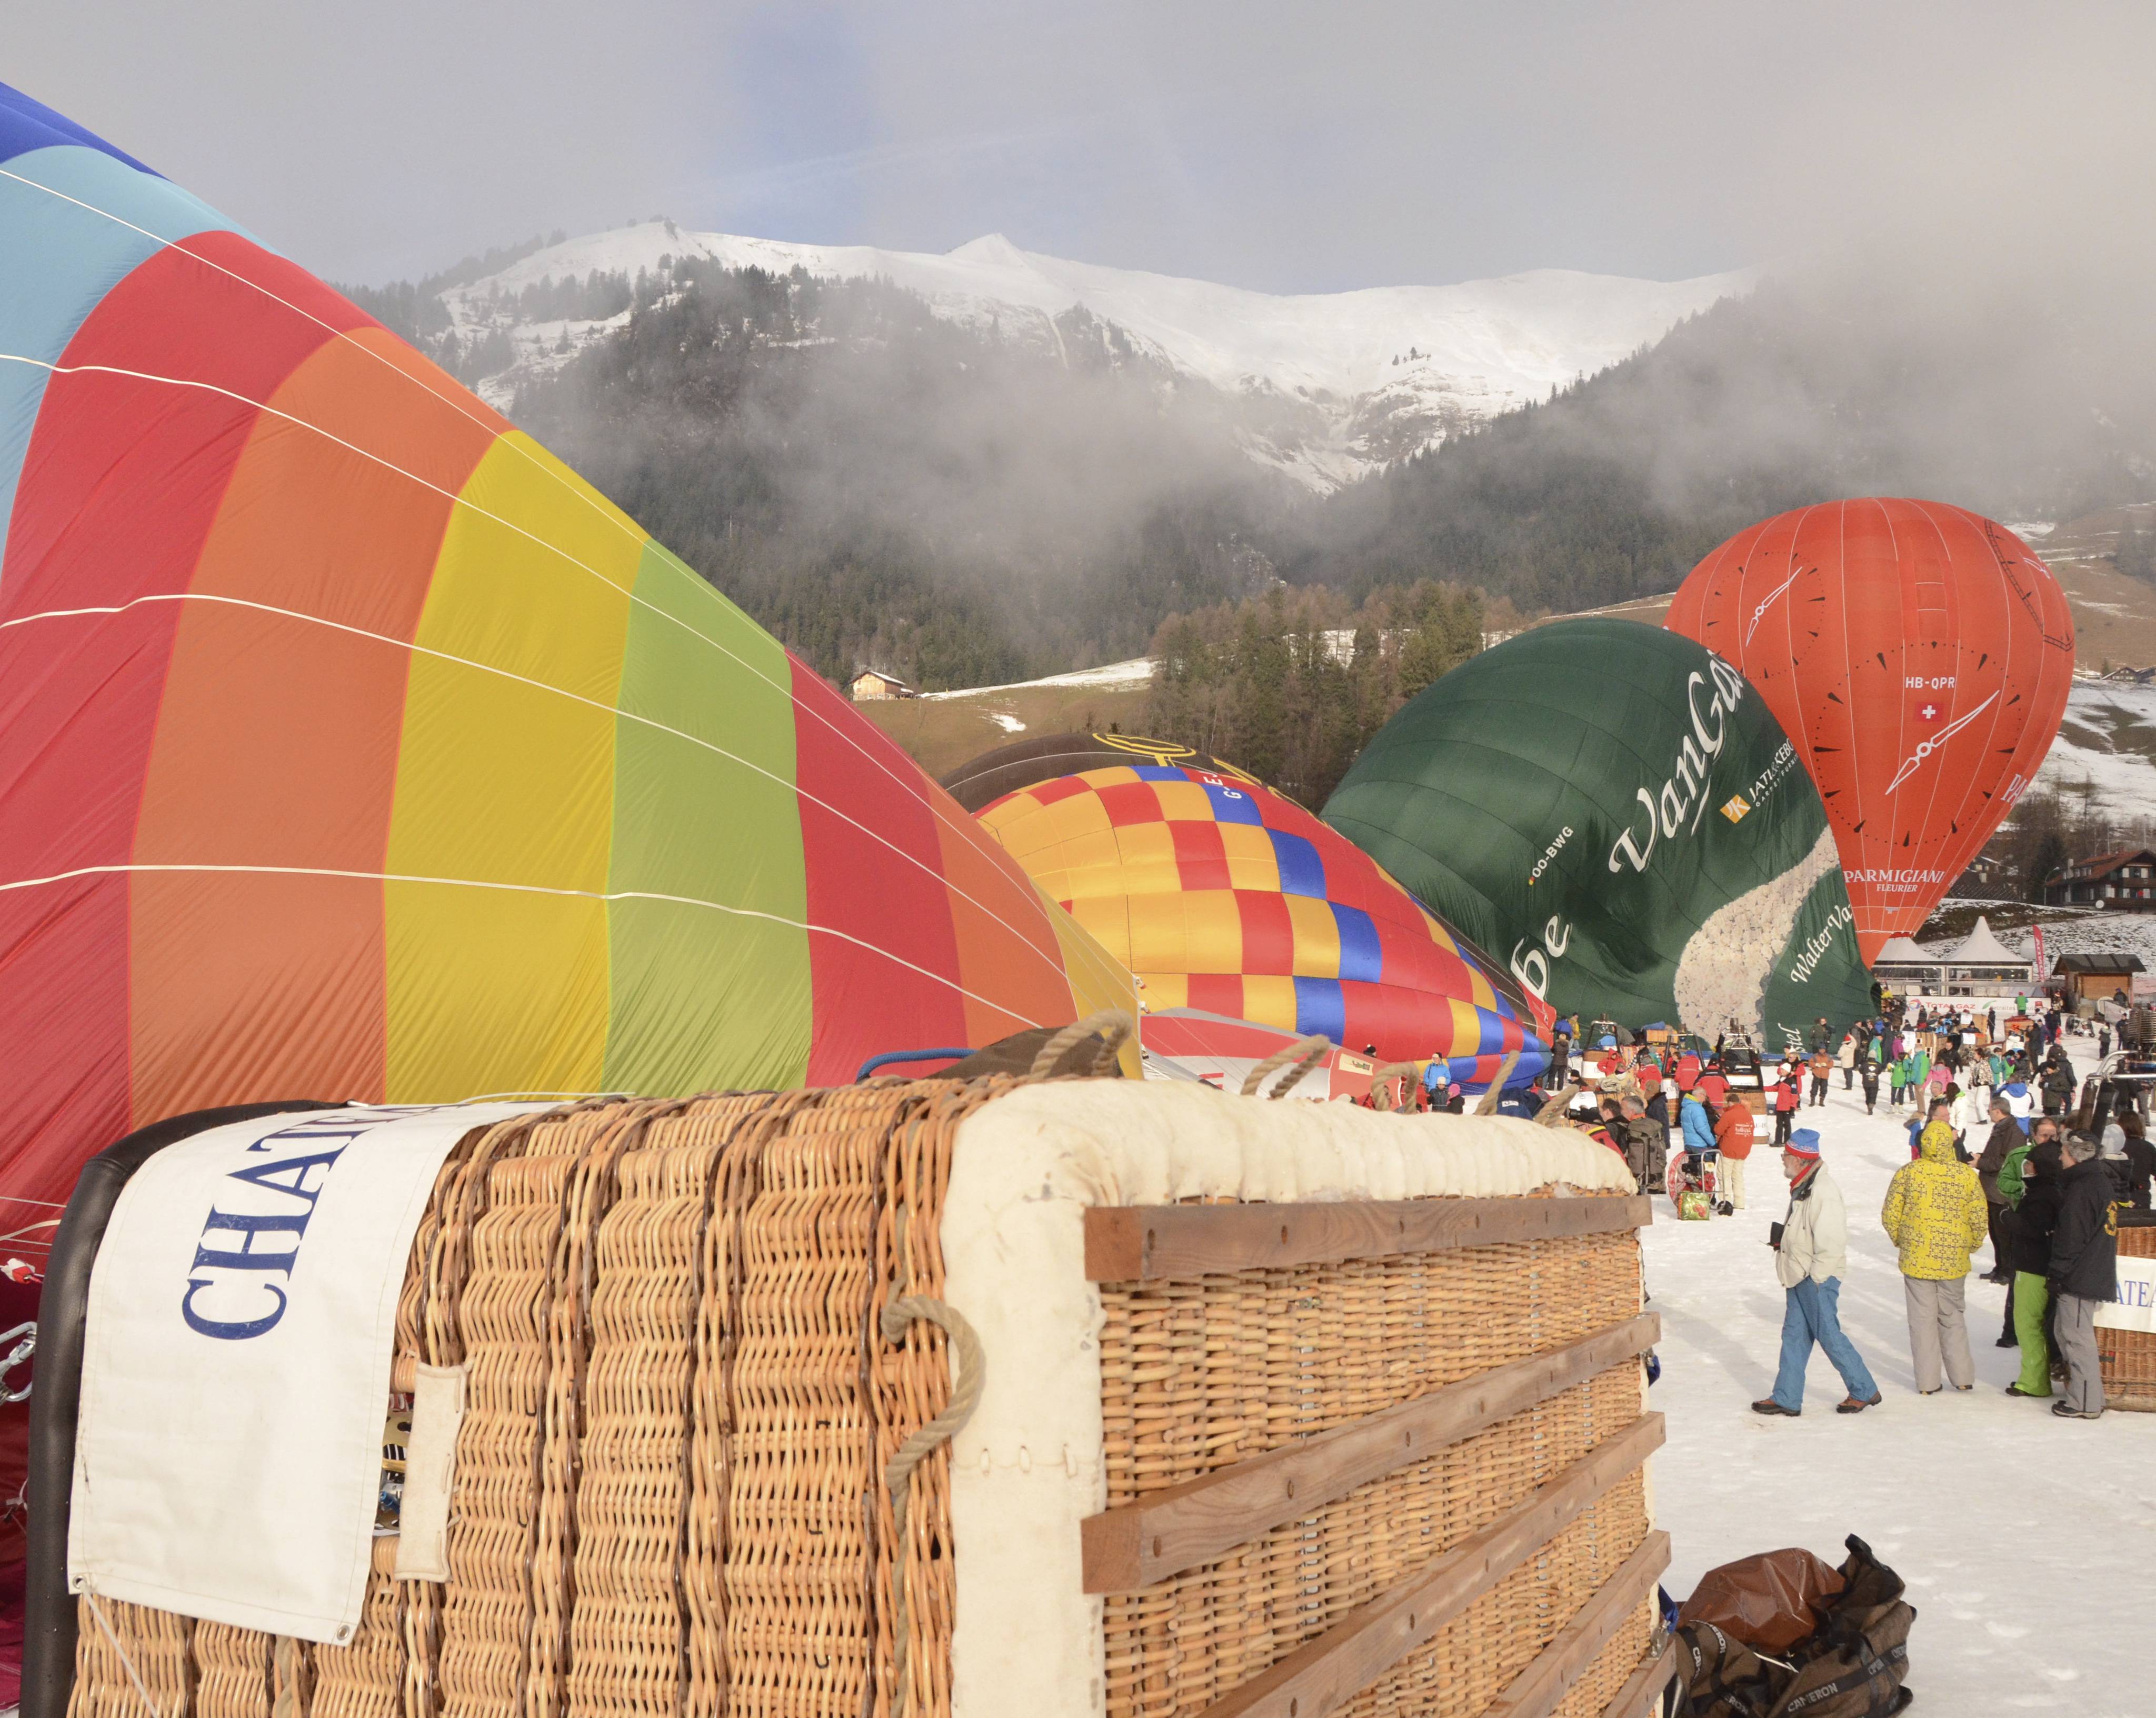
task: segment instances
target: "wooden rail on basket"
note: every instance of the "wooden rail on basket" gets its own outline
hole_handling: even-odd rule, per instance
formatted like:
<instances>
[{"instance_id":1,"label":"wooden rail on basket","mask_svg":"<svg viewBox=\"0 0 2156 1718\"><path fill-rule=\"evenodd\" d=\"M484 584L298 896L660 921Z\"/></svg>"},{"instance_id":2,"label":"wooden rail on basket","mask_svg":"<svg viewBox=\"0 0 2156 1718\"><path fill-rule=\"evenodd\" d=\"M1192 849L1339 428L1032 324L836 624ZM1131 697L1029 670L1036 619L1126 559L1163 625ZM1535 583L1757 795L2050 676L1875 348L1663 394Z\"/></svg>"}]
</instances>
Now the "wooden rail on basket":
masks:
<instances>
[{"instance_id":1,"label":"wooden rail on basket","mask_svg":"<svg viewBox=\"0 0 2156 1718\"><path fill-rule=\"evenodd\" d=\"M1639 1548L1583 1608L1554 1640L1481 1715L1481 1718L1547 1718L1636 1608L1652 1592L1670 1558L1670 1540L1666 1531L1650 1531Z\"/></svg>"},{"instance_id":2,"label":"wooden rail on basket","mask_svg":"<svg viewBox=\"0 0 2156 1718\"><path fill-rule=\"evenodd\" d=\"M1644 1718L1650 1701L1659 1714L1661 1695L1677 1674L1678 1642L1671 1636L1658 1653L1652 1650L1602 1712L1599 1718Z\"/></svg>"},{"instance_id":3,"label":"wooden rail on basket","mask_svg":"<svg viewBox=\"0 0 2156 1718\"><path fill-rule=\"evenodd\" d=\"M1558 1394L1652 1346L1661 1335L1658 1315L1645 1313L1558 1350L1504 1365L1340 1427L1094 1515L1081 1524L1084 1590L1090 1594L1133 1592L1214 1559L1264 1533Z\"/></svg>"},{"instance_id":4,"label":"wooden rail on basket","mask_svg":"<svg viewBox=\"0 0 2156 1718\"><path fill-rule=\"evenodd\" d=\"M1344 1704L1427 1641L1547 1544L1624 1475L1640 1465L1664 1440L1663 1417L1657 1413L1642 1417L1577 1461L1517 1505L1376 1598L1348 1613L1339 1623L1203 1710L1199 1718L1319 1718ZM1667 1535L1650 1532L1640 1555L1659 1544L1658 1571L1667 1560ZM1604 1597L1599 1594L1580 1614L1598 1613ZM1633 1568L1629 1562L1605 1592Z\"/></svg>"},{"instance_id":5,"label":"wooden rail on basket","mask_svg":"<svg viewBox=\"0 0 2156 1718\"><path fill-rule=\"evenodd\" d=\"M1310 1203L1236 1203L1092 1208L1085 1212L1086 1273L1095 1282L1178 1280L1258 1268L1272 1269L1637 1228L1651 1222L1650 1203L1645 1196L1594 1195L1565 1197L1424 1198L1399 1201Z\"/></svg>"}]
</instances>

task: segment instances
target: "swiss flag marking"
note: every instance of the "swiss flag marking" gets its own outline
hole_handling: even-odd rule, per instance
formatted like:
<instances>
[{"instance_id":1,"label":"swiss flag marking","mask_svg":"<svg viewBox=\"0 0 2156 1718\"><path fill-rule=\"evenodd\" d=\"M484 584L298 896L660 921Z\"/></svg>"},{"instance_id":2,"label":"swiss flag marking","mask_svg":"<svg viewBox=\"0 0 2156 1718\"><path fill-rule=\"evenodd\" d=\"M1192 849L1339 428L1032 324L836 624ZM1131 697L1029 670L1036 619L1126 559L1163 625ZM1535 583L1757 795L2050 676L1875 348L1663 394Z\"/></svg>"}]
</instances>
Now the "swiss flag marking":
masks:
<instances>
[{"instance_id":1,"label":"swiss flag marking","mask_svg":"<svg viewBox=\"0 0 2156 1718\"><path fill-rule=\"evenodd\" d=\"M1920 720L1928 723L1938 721L1943 713L1935 701L1927 700L1918 707L1917 713Z\"/></svg>"}]
</instances>

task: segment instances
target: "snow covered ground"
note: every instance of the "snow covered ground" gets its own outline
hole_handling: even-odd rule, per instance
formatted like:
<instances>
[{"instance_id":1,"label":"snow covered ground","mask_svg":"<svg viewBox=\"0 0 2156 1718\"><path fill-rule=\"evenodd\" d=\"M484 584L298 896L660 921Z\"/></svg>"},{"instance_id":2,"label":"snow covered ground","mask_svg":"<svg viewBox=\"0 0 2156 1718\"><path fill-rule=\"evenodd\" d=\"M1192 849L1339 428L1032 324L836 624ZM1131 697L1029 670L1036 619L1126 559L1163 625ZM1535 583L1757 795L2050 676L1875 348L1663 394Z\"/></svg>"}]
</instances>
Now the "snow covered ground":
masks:
<instances>
[{"instance_id":1,"label":"snow covered ground","mask_svg":"<svg viewBox=\"0 0 2156 1718\"><path fill-rule=\"evenodd\" d=\"M2060 730L2038 774L2037 784L2069 794L2084 781L2092 783L2100 802L2122 815L2142 813L2156 807L2156 687L2090 679L2073 683Z\"/></svg>"},{"instance_id":2,"label":"snow covered ground","mask_svg":"<svg viewBox=\"0 0 2156 1718\"><path fill-rule=\"evenodd\" d=\"M1152 667L1151 659L1142 657L1029 681L920 695L926 700L947 700L982 697L994 694L1052 687L1122 687L1144 685L1152 679Z\"/></svg>"},{"instance_id":3,"label":"snow covered ground","mask_svg":"<svg viewBox=\"0 0 2156 1718\"><path fill-rule=\"evenodd\" d=\"M2055 1420L2047 1404L2006 1397L2017 1352L1996 1347L2005 1290L1971 1279L1968 1295L1978 1384L1971 1394L1915 1395L1897 1258L1877 1220L1889 1178L1907 1156L1901 1124L1888 1110L1866 1118L1860 1089L1845 1095L1836 1080L1825 1107L1804 1110L1800 1124L1817 1127L1850 1210L1851 1264L1840 1297L1843 1323L1878 1381L1885 1404L1854 1417L1831 1412L1845 1392L1829 1363L1815 1351L1802 1418L1762 1418L1748 1406L1772 1388L1784 1305L1766 1239L1787 1207L1778 1154L1755 1151L1748 1172L1750 1209L1705 1223L1677 1223L1661 1197L1645 1242L1648 1288L1665 1326L1652 1405L1667 1417L1670 1441L1654 1461L1654 1509L1674 1542L1667 1588L1681 1599L1709 1567L1751 1552L1800 1544L1838 1566L1852 1531L1905 1577L1919 1616L1909 1644L1917 1710L1976 1715L2053 1711L2087 1718L2143 1718L2156 1709L2148 1596L2156 1569L2156 1415L2112 1413L2093 1423Z\"/></svg>"}]
</instances>

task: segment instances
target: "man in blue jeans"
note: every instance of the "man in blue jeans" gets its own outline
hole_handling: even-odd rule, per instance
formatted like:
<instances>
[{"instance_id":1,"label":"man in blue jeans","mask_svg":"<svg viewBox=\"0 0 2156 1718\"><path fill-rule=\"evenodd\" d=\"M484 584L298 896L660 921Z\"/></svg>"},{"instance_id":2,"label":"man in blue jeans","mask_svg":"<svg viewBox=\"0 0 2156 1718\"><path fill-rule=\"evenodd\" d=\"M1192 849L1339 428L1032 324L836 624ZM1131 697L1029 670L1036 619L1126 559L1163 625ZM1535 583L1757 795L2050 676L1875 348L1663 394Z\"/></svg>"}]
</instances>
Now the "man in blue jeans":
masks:
<instances>
[{"instance_id":1,"label":"man in blue jeans","mask_svg":"<svg viewBox=\"0 0 2156 1718\"><path fill-rule=\"evenodd\" d=\"M1840 1278L1846 1264L1847 1223L1842 1195L1823 1167L1816 1130L1797 1129L1784 1150L1784 1168L1792 1189L1789 1209L1776 1242L1778 1277L1785 1290L1786 1304L1779 1367L1773 1395L1751 1405L1761 1415L1796 1417L1801 1413L1806 1368L1815 1342L1824 1351L1847 1386L1848 1394L1835 1411L1856 1414L1882 1399L1865 1363L1840 1326L1837 1306Z\"/></svg>"}]
</instances>

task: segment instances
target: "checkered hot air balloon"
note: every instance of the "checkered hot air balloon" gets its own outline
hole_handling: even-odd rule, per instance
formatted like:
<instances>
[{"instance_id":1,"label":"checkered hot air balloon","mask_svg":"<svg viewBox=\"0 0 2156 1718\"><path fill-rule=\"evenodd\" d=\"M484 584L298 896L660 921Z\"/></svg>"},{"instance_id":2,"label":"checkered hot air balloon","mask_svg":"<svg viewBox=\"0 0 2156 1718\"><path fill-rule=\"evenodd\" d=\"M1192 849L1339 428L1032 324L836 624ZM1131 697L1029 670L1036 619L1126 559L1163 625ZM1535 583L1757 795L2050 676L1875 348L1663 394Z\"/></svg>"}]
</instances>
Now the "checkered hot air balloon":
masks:
<instances>
[{"instance_id":1,"label":"checkered hot air balloon","mask_svg":"<svg viewBox=\"0 0 2156 1718\"><path fill-rule=\"evenodd\" d=\"M1440 1057L1463 1085L1488 1085L1508 1054L1519 1055L1511 1080L1522 1084L1547 1068L1548 1015L1404 891L1374 861L1290 800L1207 760L1177 763L1133 761L1037 782L987 803L978 817L1048 895L1141 978L1148 1010L1191 1008L1325 1037L1390 1061Z\"/></svg>"}]
</instances>

